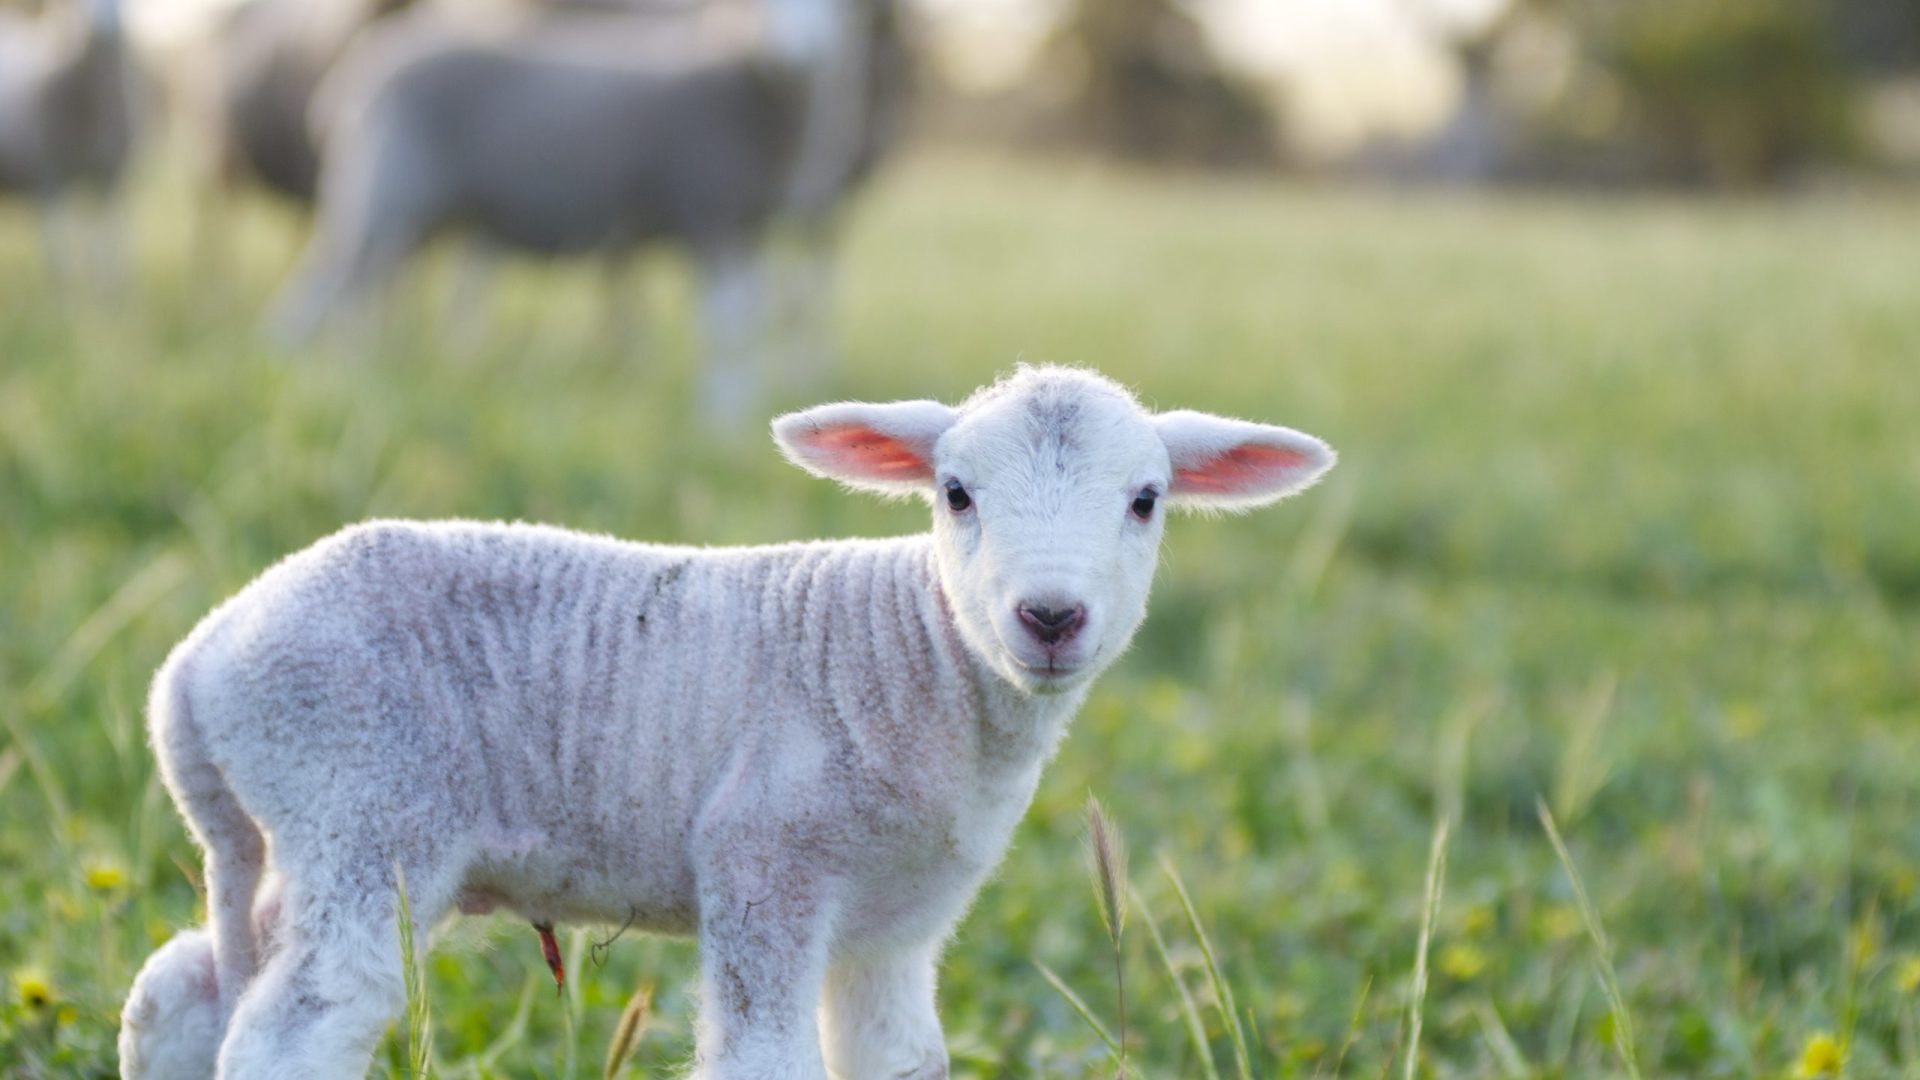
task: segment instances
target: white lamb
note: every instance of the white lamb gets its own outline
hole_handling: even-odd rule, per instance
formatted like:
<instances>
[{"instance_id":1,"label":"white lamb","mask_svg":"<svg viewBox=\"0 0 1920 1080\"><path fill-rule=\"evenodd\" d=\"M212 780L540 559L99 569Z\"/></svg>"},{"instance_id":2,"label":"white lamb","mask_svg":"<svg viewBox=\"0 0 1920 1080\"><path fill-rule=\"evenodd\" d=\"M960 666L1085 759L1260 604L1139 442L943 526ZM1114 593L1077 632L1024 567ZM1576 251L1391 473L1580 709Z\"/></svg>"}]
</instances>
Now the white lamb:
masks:
<instances>
[{"instance_id":1,"label":"white lamb","mask_svg":"<svg viewBox=\"0 0 1920 1080\"><path fill-rule=\"evenodd\" d=\"M152 738L168 786L206 855L210 929L186 931L148 960L127 1002L121 1036L124 1077L331 1080L364 1075L377 1040L403 1001L394 872L400 866L422 931L453 913L508 908L536 923L620 922L701 939L702 997L697 1074L704 1079L944 1078L948 1062L935 1005L935 967L944 941L997 861L1092 678L1122 652L1143 617L1167 508L1243 510L1311 485L1335 460L1323 442L1296 431L1189 412L1148 414L1124 388L1084 370L1025 367L953 408L930 401L831 404L778 418L772 432L785 455L807 471L883 495L928 498L933 530L910 537L716 549L651 546L527 525L377 522L353 527L275 566L201 623L160 669L150 703Z\"/></svg>"}]
</instances>

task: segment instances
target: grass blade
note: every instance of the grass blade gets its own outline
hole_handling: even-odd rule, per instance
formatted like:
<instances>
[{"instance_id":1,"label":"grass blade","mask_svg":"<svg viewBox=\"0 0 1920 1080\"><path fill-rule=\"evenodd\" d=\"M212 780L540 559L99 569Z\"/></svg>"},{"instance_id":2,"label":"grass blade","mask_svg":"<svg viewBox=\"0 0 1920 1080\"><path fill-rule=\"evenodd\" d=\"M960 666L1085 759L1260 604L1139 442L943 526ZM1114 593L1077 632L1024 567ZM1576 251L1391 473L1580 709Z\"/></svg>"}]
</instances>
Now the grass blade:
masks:
<instances>
[{"instance_id":1,"label":"grass blade","mask_svg":"<svg viewBox=\"0 0 1920 1080\"><path fill-rule=\"evenodd\" d=\"M1372 977L1370 974L1362 984L1349 1019L1348 1026L1341 1046L1335 1058L1331 1075L1338 1077L1343 1075L1344 1062L1359 1036L1364 1020L1366 1006L1370 998ZM1314 1077L1320 1076L1320 1069L1316 1067Z\"/></svg>"},{"instance_id":2,"label":"grass blade","mask_svg":"<svg viewBox=\"0 0 1920 1080\"><path fill-rule=\"evenodd\" d=\"M1175 890L1190 928L1202 953L1215 997L1215 1006L1231 1038L1238 1076L1242 1080L1252 1080L1253 1074L1244 1031L1238 1017L1238 1009L1230 987L1220 972L1213 948L1182 879L1169 858L1163 853L1159 858L1160 865Z\"/></svg>"},{"instance_id":3,"label":"grass blade","mask_svg":"<svg viewBox=\"0 0 1920 1080\"><path fill-rule=\"evenodd\" d=\"M523 987L514 1012L508 1023L495 1038L468 1063L476 1077L491 1073L502 1056L525 1038L535 997L542 984L540 973L530 973L523 983Z\"/></svg>"},{"instance_id":4,"label":"grass blade","mask_svg":"<svg viewBox=\"0 0 1920 1080\"><path fill-rule=\"evenodd\" d=\"M1433 928L1442 899L1449 837L1449 820L1443 815L1436 824L1431 844L1424 890L1422 916L1415 962L1413 990L1408 1012L1408 1037L1403 1075L1406 1080L1415 1080L1422 1033L1424 1002L1429 980L1428 962Z\"/></svg>"},{"instance_id":5,"label":"grass blade","mask_svg":"<svg viewBox=\"0 0 1920 1080\"><path fill-rule=\"evenodd\" d=\"M1551 811L1544 800L1537 800L1537 814L1568 877L1579 911L1595 950L1599 972L1612 1015L1615 1046L1631 1079L1640 1080L1634 1035L1612 960L1611 946L1572 858L1557 828Z\"/></svg>"},{"instance_id":6,"label":"grass blade","mask_svg":"<svg viewBox=\"0 0 1920 1080\"><path fill-rule=\"evenodd\" d=\"M1083 1000L1054 972L1044 964L1036 960L1035 966L1052 987L1063 997L1084 1022L1106 1045L1117 1062L1122 1062L1120 1045L1110 1031L1093 1014Z\"/></svg>"},{"instance_id":7,"label":"grass blade","mask_svg":"<svg viewBox=\"0 0 1920 1080\"><path fill-rule=\"evenodd\" d=\"M1087 805L1089 859L1099 913L1110 944L1116 985L1118 1038L1124 1072L1127 1039L1126 1006L1122 942L1128 912L1126 848L1122 837L1111 824L1097 799L1090 794Z\"/></svg>"},{"instance_id":8,"label":"grass blade","mask_svg":"<svg viewBox=\"0 0 1920 1080\"><path fill-rule=\"evenodd\" d=\"M610 1044L603 1074L604 1080L613 1080L622 1071L636 1049L651 1014L654 991L652 985L645 985L635 992L623 1011Z\"/></svg>"},{"instance_id":9,"label":"grass blade","mask_svg":"<svg viewBox=\"0 0 1920 1080\"><path fill-rule=\"evenodd\" d=\"M396 861L394 871L398 902L397 921L406 1003L407 1039L407 1061L410 1076L424 1080L431 1076L431 1026L430 1008L424 988L421 968L415 946L415 930L411 907L401 866Z\"/></svg>"},{"instance_id":10,"label":"grass blade","mask_svg":"<svg viewBox=\"0 0 1920 1080\"><path fill-rule=\"evenodd\" d=\"M1210 1045L1197 1005L1167 948L1164 938L1150 909L1141 899L1136 891L1133 896L1133 906L1139 910L1141 918L1147 929L1156 953L1173 982L1180 1000L1182 1018L1189 1038L1207 1080L1219 1080L1219 1074L1212 1056Z\"/></svg>"}]
</instances>

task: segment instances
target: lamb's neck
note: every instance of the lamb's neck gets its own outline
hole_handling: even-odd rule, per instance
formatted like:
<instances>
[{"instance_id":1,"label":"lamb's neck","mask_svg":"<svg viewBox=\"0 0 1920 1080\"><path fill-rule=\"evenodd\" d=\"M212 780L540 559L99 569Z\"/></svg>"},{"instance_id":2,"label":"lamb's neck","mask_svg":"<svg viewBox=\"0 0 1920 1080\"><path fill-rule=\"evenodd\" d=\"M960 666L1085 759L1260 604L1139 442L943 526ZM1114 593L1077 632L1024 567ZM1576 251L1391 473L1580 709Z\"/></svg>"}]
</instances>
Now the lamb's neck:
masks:
<instances>
[{"instance_id":1,"label":"lamb's neck","mask_svg":"<svg viewBox=\"0 0 1920 1080\"><path fill-rule=\"evenodd\" d=\"M1057 694L1032 694L1014 685L968 645L954 620L952 604L946 596L936 568L930 533L911 539L911 556L901 562L902 572L912 575L914 588L927 599L920 606L920 624L929 651L958 675L965 717L976 727L976 750L983 765L1022 773L1051 759L1068 724L1088 694L1086 683Z\"/></svg>"}]
</instances>

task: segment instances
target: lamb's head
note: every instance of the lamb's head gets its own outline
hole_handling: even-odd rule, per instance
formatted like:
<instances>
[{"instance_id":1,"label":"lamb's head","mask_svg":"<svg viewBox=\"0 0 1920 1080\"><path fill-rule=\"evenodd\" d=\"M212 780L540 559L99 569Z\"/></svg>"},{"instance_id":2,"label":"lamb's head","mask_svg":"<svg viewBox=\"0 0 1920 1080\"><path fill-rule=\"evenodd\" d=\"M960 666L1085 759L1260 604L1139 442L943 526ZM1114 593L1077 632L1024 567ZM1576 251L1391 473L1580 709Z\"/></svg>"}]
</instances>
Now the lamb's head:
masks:
<instances>
[{"instance_id":1,"label":"lamb's head","mask_svg":"<svg viewBox=\"0 0 1920 1080\"><path fill-rule=\"evenodd\" d=\"M1056 693L1083 684L1122 652L1143 618L1167 509L1238 511L1269 503L1309 486L1331 467L1335 455L1322 441L1297 431L1187 411L1149 414L1126 389L1096 374L1078 369L1025 366L954 408L932 401L830 404L780 417L773 423L775 439L789 459L813 473L885 495L921 495L932 503L934 541L941 584L964 642L1009 682L1030 693Z\"/></svg>"}]
</instances>

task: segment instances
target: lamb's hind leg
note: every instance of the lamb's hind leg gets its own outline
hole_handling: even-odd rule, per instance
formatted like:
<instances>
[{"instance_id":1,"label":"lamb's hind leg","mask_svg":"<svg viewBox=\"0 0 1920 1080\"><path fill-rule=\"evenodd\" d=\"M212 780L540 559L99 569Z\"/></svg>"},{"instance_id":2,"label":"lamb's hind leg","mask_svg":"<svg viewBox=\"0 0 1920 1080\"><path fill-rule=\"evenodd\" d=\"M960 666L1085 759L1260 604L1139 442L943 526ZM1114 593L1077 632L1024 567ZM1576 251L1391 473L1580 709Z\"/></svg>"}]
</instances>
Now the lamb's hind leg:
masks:
<instances>
[{"instance_id":1,"label":"lamb's hind leg","mask_svg":"<svg viewBox=\"0 0 1920 1080\"><path fill-rule=\"evenodd\" d=\"M244 995L232 1019L219 1056L218 1080L334 1080L365 1075L379 1037L404 1004L404 980L399 941L393 843L359 843L329 851L324 858L285 858L276 850L276 867L285 877L277 952ZM448 911L457 888L457 872L436 855L423 852L415 845L403 858L416 939L424 947L428 929Z\"/></svg>"}]
</instances>

